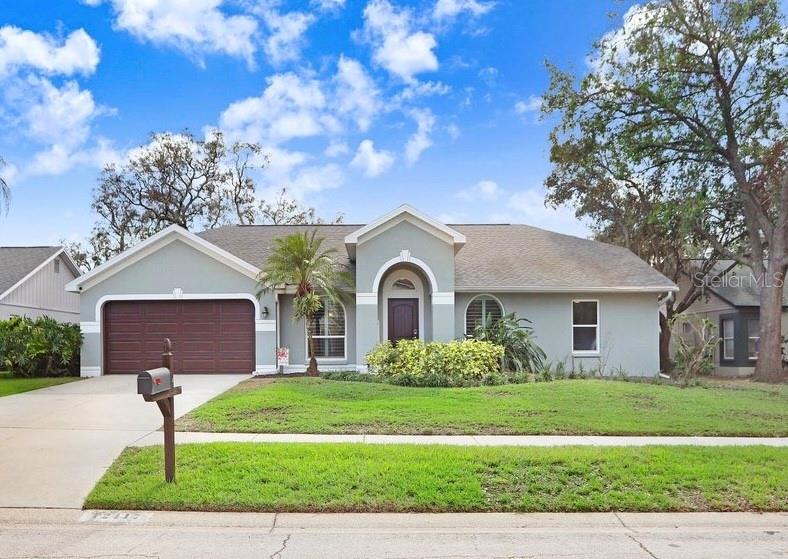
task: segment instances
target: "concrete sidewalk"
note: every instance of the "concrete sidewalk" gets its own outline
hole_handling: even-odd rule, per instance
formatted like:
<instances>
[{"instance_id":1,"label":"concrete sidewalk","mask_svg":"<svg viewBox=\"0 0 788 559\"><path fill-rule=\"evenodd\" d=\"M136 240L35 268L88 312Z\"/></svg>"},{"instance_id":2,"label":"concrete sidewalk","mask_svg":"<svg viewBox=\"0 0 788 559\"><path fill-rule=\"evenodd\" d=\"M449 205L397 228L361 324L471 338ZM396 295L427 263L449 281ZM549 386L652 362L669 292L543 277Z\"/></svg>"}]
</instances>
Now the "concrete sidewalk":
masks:
<instances>
[{"instance_id":1,"label":"concrete sidewalk","mask_svg":"<svg viewBox=\"0 0 788 559\"><path fill-rule=\"evenodd\" d=\"M176 442L180 444L218 442L275 442L298 443L340 443L450 445L457 446L518 446L531 447L580 446L636 446L659 445L726 446L746 446L761 445L777 447L788 447L788 438L772 437L697 437L675 436L514 436L504 435L499 436L459 435L455 436L435 435L398 435L280 434L216 433L192 432L176 432ZM134 442L131 446L149 446L163 444L163 433L154 432Z\"/></svg>"},{"instance_id":2,"label":"concrete sidewalk","mask_svg":"<svg viewBox=\"0 0 788 559\"><path fill-rule=\"evenodd\" d=\"M786 556L788 548L788 513L690 513L460 514L315 514L146 512L0 509L0 557L109 557L179 559L200 557L244 559L248 557L346 559L375 557L410 558L453 558L550 557L596 559L674 559L717 558L773 559Z\"/></svg>"}]
</instances>

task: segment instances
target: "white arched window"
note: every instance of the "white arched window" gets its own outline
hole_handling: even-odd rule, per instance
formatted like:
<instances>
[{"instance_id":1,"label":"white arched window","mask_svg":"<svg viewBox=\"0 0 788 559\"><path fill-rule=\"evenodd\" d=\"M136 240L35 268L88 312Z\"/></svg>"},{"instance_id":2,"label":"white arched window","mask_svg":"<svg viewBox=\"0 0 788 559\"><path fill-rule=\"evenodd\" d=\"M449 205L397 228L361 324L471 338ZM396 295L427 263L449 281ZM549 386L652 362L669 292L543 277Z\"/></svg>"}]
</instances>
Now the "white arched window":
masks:
<instances>
[{"instance_id":1,"label":"white arched window","mask_svg":"<svg viewBox=\"0 0 788 559\"><path fill-rule=\"evenodd\" d=\"M476 327L483 323L483 322L488 315L492 317L493 322L500 320L503 315L503 308L499 300L490 295L478 295L471 300L466 308L465 317L465 332L466 336L472 336Z\"/></svg>"},{"instance_id":2,"label":"white arched window","mask_svg":"<svg viewBox=\"0 0 788 559\"><path fill-rule=\"evenodd\" d=\"M312 335L315 346L315 357L321 359L344 359L346 355L346 324L345 311L342 305L327 299L323 299L321 308L307 324L307 333ZM309 356L308 338L306 339L307 347L306 355Z\"/></svg>"}]
</instances>

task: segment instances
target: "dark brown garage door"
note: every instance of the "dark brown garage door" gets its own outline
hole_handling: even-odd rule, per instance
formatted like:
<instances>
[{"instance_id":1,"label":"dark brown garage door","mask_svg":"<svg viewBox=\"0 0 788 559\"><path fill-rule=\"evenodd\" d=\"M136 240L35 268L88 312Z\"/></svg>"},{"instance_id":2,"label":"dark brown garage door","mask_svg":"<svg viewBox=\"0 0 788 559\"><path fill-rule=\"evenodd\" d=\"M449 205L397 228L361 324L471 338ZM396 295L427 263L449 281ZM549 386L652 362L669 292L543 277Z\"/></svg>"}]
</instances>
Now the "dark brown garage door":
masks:
<instances>
[{"instance_id":1,"label":"dark brown garage door","mask_svg":"<svg viewBox=\"0 0 788 559\"><path fill-rule=\"evenodd\" d=\"M254 369L254 306L249 300L200 300L196 301L119 301L107 303L104 308L104 342L105 368L107 373L135 373L160 366L163 339L167 337L172 340L174 359L173 366L176 373L251 373Z\"/></svg>"}]
</instances>

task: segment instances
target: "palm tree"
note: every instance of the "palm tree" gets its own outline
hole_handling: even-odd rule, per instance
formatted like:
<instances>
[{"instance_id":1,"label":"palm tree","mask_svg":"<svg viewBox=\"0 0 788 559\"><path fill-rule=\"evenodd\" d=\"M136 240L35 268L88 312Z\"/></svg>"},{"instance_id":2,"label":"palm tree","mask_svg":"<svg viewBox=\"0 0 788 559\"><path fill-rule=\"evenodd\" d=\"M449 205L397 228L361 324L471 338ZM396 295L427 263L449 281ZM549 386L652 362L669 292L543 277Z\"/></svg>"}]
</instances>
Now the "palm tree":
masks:
<instances>
[{"instance_id":1,"label":"palm tree","mask_svg":"<svg viewBox=\"0 0 788 559\"><path fill-rule=\"evenodd\" d=\"M6 181L0 175L0 208L2 208L3 212L7 212L9 206L11 194L10 189ZM0 168L4 167L5 163L4 159L0 155Z\"/></svg>"},{"instance_id":2,"label":"palm tree","mask_svg":"<svg viewBox=\"0 0 788 559\"><path fill-rule=\"evenodd\" d=\"M261 294L289 285L294 285L296 289L294 300L294 320L306 319L307 325L316 313L322 308L322 297L338 303L348 302L353 291L354 279L349 270L335 260L336 250L332 248L323 249L324 238L316 236L316 230L309 232L297 233L274 239L273 248L257 279ZM310 359L307 373L313 377L319 373L311 330L307 328Z\"/></svg>"}]
</instances>

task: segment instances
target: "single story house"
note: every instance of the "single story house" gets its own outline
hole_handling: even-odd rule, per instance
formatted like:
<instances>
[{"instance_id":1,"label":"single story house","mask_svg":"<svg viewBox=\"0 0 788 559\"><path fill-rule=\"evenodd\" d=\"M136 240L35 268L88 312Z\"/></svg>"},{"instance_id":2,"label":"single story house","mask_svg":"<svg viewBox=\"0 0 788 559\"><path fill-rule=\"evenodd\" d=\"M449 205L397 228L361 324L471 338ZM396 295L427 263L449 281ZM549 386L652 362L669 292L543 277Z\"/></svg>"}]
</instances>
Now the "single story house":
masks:
<instances>
[{"instance_id":1,"label":"single story house","mask_svg":"<svg viewBox=\"0 0 788 559\"><path fill-rule=\"evenodd\" d=\"M80 322L79 298L77 294L65 291L64 287L80 275L80 271L63 247L59 246L33 246L29 247L0 247L0 320L16 315L34 318L45 315L60 321L76 323Z\"/></svg>"},{"instance_id":2,"label":"single story house","mask_svg":"<svg viewBox=\"0 0 788 559\"><path fill-rule=\"evenodd\" d=\"M714 368L711 374L727 377L746 377L752 375L757 362L760 337L760 288L768 278L757 277L749 267L737 265L732 261L725 260L718 263L707 277L695 277L692 273L679 280L680 292L688 289L692 281L701 282L702 294L683 314L684 319L709 319L717 330L713 333L719 338L714 350ZM689 320L680 320L677 334L691 342L697 342L697 333ZM784 298L782 321L783 337L788 337L788 307Z\"/></svg>"},{"instance_id":3,"label":"single story house","mask_svg":"<svg viewBox=\"0 0 788 559\"><path fill-rule=\"evenodd\" d=\"M446 225L405 204L367 225L227 226L195 234L173 225L70 283L66 289L79 294L82 331L85 338L82 354L82 376L130 373L158 365L163 336L173 339L176 372L207 373L240 372L262 375L277 372L276 348L289 348L288 371L305 370L307 327L313 330L321 369L365 369L365 354L382 340L409 338L444 341L469 335L482 316L515 313L532 321L538 342L552 362L564 361L569 368L609 372L620 369L631 375L655 375L658 371L658 298L678 287L624 248L522 225L473 224ZM309 325L292 320L293 289L289 287L259 296L256 278L277 237L313 229L338 251L338 258L355 273L355 301L347 305L328 304Z\"/></svg>"}]
</instances>

